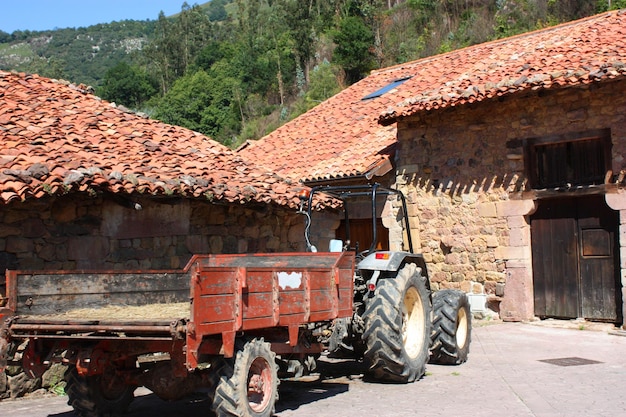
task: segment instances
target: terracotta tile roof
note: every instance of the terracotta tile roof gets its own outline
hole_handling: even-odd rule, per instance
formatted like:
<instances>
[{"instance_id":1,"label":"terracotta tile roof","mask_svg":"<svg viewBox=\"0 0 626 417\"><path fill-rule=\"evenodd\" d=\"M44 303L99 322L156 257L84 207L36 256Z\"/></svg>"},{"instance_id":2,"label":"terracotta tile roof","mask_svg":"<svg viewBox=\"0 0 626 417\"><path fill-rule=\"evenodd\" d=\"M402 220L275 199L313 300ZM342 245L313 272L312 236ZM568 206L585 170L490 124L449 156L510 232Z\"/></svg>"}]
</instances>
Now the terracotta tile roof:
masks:
<instances>
[{"instance_id":1,"label":"terracotta tile roof","mask_svg":"<svg viewBox=\"0 0 626 417\"><path fill-rule=\"evenodd\" d=\"M375 100L360 101L362 97L376 89L376 81L368 78L342 91L309 111L284 125L258 141L250 141L237 151L244 157L265 166L280 175L298 180L317 180L359 176L369 173L393 158L396 139L396 126L382 127L377 122L377 117L382 111L393 103L384 96Z\"/></svg>"},{"instance_id":2,"label":"terracotta tile roof","mask_svg":"<svg viewBox=\"0 0 626 417\"><path fill-rule=\"evenodd\" d=\"M626 76L626 10L606 13L506 39L478 45L393 68L388 71L413 76L393 94L395 103L381 114L380 121L384 124L393 123L399 119L419 112L467 104L530 90L551 89L587 84Z\"/></svg>"},{"instance_id":3,"label":"terracotta tile roof","mask_svg":"<svg viewBox=\"0 0 626 417\"><path fill-rule=\"evenodd\" d=\"M270 203L293 207L298 204L297 193L302 187L248 162L217 142L190 130L148 119L116 107L79 87L33 75L0 72L0 199L2 203L78 191L83 192L100 191L157 196L178 196L241 204L252 202Z\"/></svg>"},{"instance_id":4,"label":"terracotta tile roof","mask_svg":"<svg viewBox=\"0 0 626 417\"><path fill-rule=\"evenodd\" d=\"M626 76L626 11L607 13L535 32L471 47L379 70L258 141L249 143L239 151L242 155L273 170L281 175L297 179L313 180L364 175L385 159L392 157L396 139L395 120L418 112L471 103L531 89L543 89L572 86ZM407 77L412 77L379 97L361 100L367 95Z\"/></svg>"}]
</instances>

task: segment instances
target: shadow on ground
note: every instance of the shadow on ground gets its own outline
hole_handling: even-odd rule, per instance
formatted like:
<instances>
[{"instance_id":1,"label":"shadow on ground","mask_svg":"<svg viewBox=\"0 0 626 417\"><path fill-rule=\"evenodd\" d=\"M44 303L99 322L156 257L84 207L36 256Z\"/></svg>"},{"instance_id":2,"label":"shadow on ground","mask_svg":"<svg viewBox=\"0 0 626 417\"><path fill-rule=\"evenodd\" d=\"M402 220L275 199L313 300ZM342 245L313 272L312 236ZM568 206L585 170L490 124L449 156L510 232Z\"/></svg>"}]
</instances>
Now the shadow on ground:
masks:
<instances>
[{"instance_id":1,"label":"shadow on ground","mask_svg":"<svg viewBox=\"0 0 626 417\"><path fill-rule=\"evenodd\" d=\"M281 381L279 392L279 400L276 406L276 411L295 410L303 405L311 403L348 392L350 382L356 379L362 379L363 372L361 363L355 360L349 359L337 359L322 357L318 362L315 374L296 379L289 379Z\"/></svg>"},{"instance_id":2,"label":"shadow on ground","mask_svg":"<svg viewBox=\"0 0 626 417\"><path fill-rule=\"evenodd\" d=\"M279 387L279 399L276 405L276 413L288 410L295 410L302 406L348 392L350 381L362 378L361 363L355 360L322 358L318 363L318 368L314 374L296 379L282 380ZM207 393L200 392L187 397L181 400L168 402L161 399L144 388L139 388L136 392L136 397L124 417L177 417L181 416L192 417L201 417L212 416L210 399ZM50 414L47 417L76 417L72 411Z\"/></svg>"}]
</instances>

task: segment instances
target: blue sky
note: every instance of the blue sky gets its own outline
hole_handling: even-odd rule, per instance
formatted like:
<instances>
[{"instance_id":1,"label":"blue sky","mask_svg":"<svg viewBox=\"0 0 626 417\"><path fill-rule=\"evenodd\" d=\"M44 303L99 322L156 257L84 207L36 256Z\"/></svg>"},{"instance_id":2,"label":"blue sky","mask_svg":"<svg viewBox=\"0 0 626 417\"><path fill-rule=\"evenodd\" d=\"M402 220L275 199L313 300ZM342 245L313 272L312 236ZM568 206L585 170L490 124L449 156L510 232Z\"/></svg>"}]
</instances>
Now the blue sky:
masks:
<instances>
[{"instance_id":1,"label":"blue sky","mask_svg":"<svg viewBox=\"0 0 626 417\"><path fill-rule=\"evenodd\" d=\"M85 27L96 24L129 19L136 20L156 20L160 11L170 15L180 12L181 7L185 0L1 0L0 5L0 30L10 33L16 30L29 30L33 31L48 30L56 28ZM189 5L204 3L207 0L199 1L186 0Z\"/></svg>"}]
</instances>

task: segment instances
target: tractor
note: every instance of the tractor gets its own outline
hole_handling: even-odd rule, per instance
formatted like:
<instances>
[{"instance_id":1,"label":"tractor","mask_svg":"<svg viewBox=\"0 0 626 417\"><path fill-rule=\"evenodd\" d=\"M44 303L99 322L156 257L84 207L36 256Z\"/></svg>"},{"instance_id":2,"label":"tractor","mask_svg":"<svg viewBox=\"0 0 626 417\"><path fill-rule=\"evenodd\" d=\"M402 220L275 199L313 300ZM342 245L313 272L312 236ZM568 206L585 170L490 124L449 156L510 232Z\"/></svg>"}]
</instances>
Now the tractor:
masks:
<instances>
[{"instance_id":1,"label":"tractor","mask_svg":"<svg viewBox=\"0 0 626 417\"><path fill-rule=\"evenodd\" d=\"M318 250L311 242L313 200L315 193L325 193L343 202L343 228L336 234L343 238L330 240L329 251L353 251L356 257L352 317L335 319L327 341L329 352L363 359L366 379L394 383L408 383L419 379L424 375L426 363L457 365L467 361L471 336L471 314L469 300L464 292L454 289L432 291L424 257L414 251L408 216L406 199L402 192L375 184L368 185L324 186L312 187L310 193L303 195L300 211L306 217L305 238L308 250L314 252ZM397 218L401 221L406 242L406 251L391 251L381 236L386 234L378 215L385 203L397 207ZM357 240L351 235L359 235Z\"/></svg>"}]
</instances>

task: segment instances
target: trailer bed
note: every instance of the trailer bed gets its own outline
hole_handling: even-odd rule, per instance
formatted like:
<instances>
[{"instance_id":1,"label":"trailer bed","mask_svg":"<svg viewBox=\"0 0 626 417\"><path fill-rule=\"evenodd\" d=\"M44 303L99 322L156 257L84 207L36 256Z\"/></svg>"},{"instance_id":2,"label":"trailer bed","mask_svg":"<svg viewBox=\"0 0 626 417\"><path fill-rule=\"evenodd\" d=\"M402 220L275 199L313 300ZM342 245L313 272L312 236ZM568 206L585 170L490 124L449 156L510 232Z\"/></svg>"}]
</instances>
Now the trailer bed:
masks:
<instances>
[{"instance_id":1,"label":"trailer bed","mask_svg":"<svg viewBox=\"0 0 626 417\"><path fill-rule=\"evenodd\" d=\"M300 253L221 255L194 255L183 271L64 271L42 272L7 271L8 331L13 338L36 337L42 339L90 339L185 340L188 366L194 368L201 353L233 355L236 333L281 328L288 336L286 342L293 349L298 343L300 327L306 323L327 321L352 315L354 253Z\"/></svg>"},{"instance_id":2,"label":"trailer bed","mask_svg":"<svg viewBox=\"0 0 626 417\"><path fill-rule=\"evenodd\" d=\"M129 271L49 271L41 272L7 271L7 289L8 307L20 316L45 318L84 318L83 314L88 314L90 319L112 319L110 313L124 314L126 318L133 319L132 310L141 308L145 319L164 318L165 307L171 304L181 305L186 303L189 310L190 277L189 271L151 271L147 272ZM150 309L155 317L145 317L149 310L144 308L151 305L161 305L161 309Z\"/></svg>"},{"instance_id":3,"label":"trailer bed","mask_svg":"<svg viewBox=\"0 0 626 417\"><path fill-rule=\"evenodd\" d=\"M72 309L64 312L35 315L20 315L21 320L54 321L70 321L74 322L85 321L113 322L134 321L170 321L180 319L190 319L190 302L181 302L177 303L136 305L110 305L97 308L88 308Z\"/></svg>"}]
</instances>

